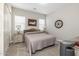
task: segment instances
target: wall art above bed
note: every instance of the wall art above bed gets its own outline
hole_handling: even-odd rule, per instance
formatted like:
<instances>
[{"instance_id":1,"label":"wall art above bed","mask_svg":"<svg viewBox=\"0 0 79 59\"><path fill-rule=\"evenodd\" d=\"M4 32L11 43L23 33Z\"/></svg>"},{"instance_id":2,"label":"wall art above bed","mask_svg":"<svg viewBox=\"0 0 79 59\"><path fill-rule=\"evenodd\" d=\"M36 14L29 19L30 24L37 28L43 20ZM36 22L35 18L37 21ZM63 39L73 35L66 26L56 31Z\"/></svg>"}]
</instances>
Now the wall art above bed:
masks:
<instances>
[{"instance_id":1,"label":"wall art above bed","mask_svg":"<svg viewBox=\"0 0 79 59\"><path fill-rule=\"evenodd\" d=\"M28 19L28 26L37 26L37 20L35 19Z\"/></svg>"}]
</instances>

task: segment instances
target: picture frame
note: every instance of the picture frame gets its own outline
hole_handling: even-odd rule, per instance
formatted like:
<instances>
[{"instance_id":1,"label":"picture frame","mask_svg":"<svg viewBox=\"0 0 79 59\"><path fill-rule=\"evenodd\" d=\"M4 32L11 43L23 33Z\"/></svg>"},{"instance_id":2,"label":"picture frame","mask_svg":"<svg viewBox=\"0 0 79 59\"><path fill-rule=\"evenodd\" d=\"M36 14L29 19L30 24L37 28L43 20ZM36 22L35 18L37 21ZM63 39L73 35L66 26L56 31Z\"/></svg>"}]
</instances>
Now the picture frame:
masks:
<instances>
[{"instance_id":1,"label":"picture frame","mask_svg":"<svg viewBox=\"0 0 79 59\"><path fill-rule=\"evenodd\" d=\"M37 20L35 19L28 19L28 26L37 26Z\"/></svg>"}]
</instances>

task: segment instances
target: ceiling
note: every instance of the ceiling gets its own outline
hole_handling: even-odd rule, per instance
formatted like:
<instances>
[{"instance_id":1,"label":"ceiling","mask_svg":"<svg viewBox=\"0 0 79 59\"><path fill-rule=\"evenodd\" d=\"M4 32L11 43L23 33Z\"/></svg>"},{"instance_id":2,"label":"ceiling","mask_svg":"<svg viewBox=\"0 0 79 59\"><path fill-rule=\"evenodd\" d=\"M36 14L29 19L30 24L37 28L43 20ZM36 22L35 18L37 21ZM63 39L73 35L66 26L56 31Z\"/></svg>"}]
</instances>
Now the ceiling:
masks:
<instances>
[{"instance_id":1,"label":"ceiling","mask_svg":"<svg viewBox=\"0 0 79 59\"><path fill-rule=\"evenodd\" d=\"M11 3L12 6L18 8L31 11L34 12L35 12L43 14L48 14L55 11L68 5L67 3Z\"/></svg>"}]
</instances>

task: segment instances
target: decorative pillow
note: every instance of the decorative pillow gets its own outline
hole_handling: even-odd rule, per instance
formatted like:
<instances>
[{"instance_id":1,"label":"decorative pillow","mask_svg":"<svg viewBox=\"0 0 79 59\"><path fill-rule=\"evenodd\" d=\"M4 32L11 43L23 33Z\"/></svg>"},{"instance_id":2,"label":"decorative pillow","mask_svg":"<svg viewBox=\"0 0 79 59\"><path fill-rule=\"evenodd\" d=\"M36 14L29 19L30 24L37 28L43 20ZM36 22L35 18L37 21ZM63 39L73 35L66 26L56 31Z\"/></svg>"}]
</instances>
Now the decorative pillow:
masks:
<instances>
[{"instance_id":1,"label":"decorative pillow","mask_svg":"<svg viewBox=\"0 0 79 59\"><path fill-rule=\"evenodd\" d=\"M77 41L76 43L75 41L75 46L78 46L79 48L79 41Z\"/></svg>"},{"instance_id":2,"label":"decorative pillow","mask_svg":"<svg viewBox=\"0 0 79 59\"><path fill-rule=\"evenodd\" d=\"M25 32L28 34L37 34L41 32L39 31L36 31L32 32Z\"/></svg>"},{"instance_id":3,"label":"decorative pillow","mask_svg":"<svg viewBox=\"0 0 79 59\"><path fill-rule=\"evenodd\" d=\"M48 32L44 32L43 30L43 32L39 31L34 31L36 32L26 32L26 34L39 34L44 33L48 34Z\"/></svg>"},{"instance_id":4,"label":"decorative pillow","mask_svg":"<svg viewBox=\"0 0 79 59\"><path fill-rule=\"evenodd\" d=\"M27 32L29 32L40 31L39 29L31 28L32 29L28 29Z\"/></svg>"},{"instance_id":5,"label":"decorative pillow","mask_svg":"<svg viewBox=\"0 0 79 59\"><path fill-rule=\"evenodd\" d=\"M39 29L31 28L32 29L24 30L24 33L31 34L36 34L43 33L47 33L48 35L48 32L44 31L40 31Z\"/></svg>"}]
</instances>

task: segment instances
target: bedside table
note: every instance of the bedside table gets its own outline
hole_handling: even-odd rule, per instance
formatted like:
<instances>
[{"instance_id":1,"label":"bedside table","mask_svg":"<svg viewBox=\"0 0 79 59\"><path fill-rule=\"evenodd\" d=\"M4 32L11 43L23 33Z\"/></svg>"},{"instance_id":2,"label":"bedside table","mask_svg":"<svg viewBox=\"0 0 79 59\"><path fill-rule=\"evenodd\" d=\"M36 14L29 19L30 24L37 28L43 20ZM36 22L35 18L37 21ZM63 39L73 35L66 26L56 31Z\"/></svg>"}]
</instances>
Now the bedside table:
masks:
<instances>
[{"instance_id":1,"label":"bedside table","mask_svg":"<svg viewBox=\"0 0 79 59\"><path fill-rule=\"evenodd\" d=\"M14 34L13 44L14 43L24 42L23 41L23 34L21 33L17 34Z\"/></svg>"}]
</instances>

